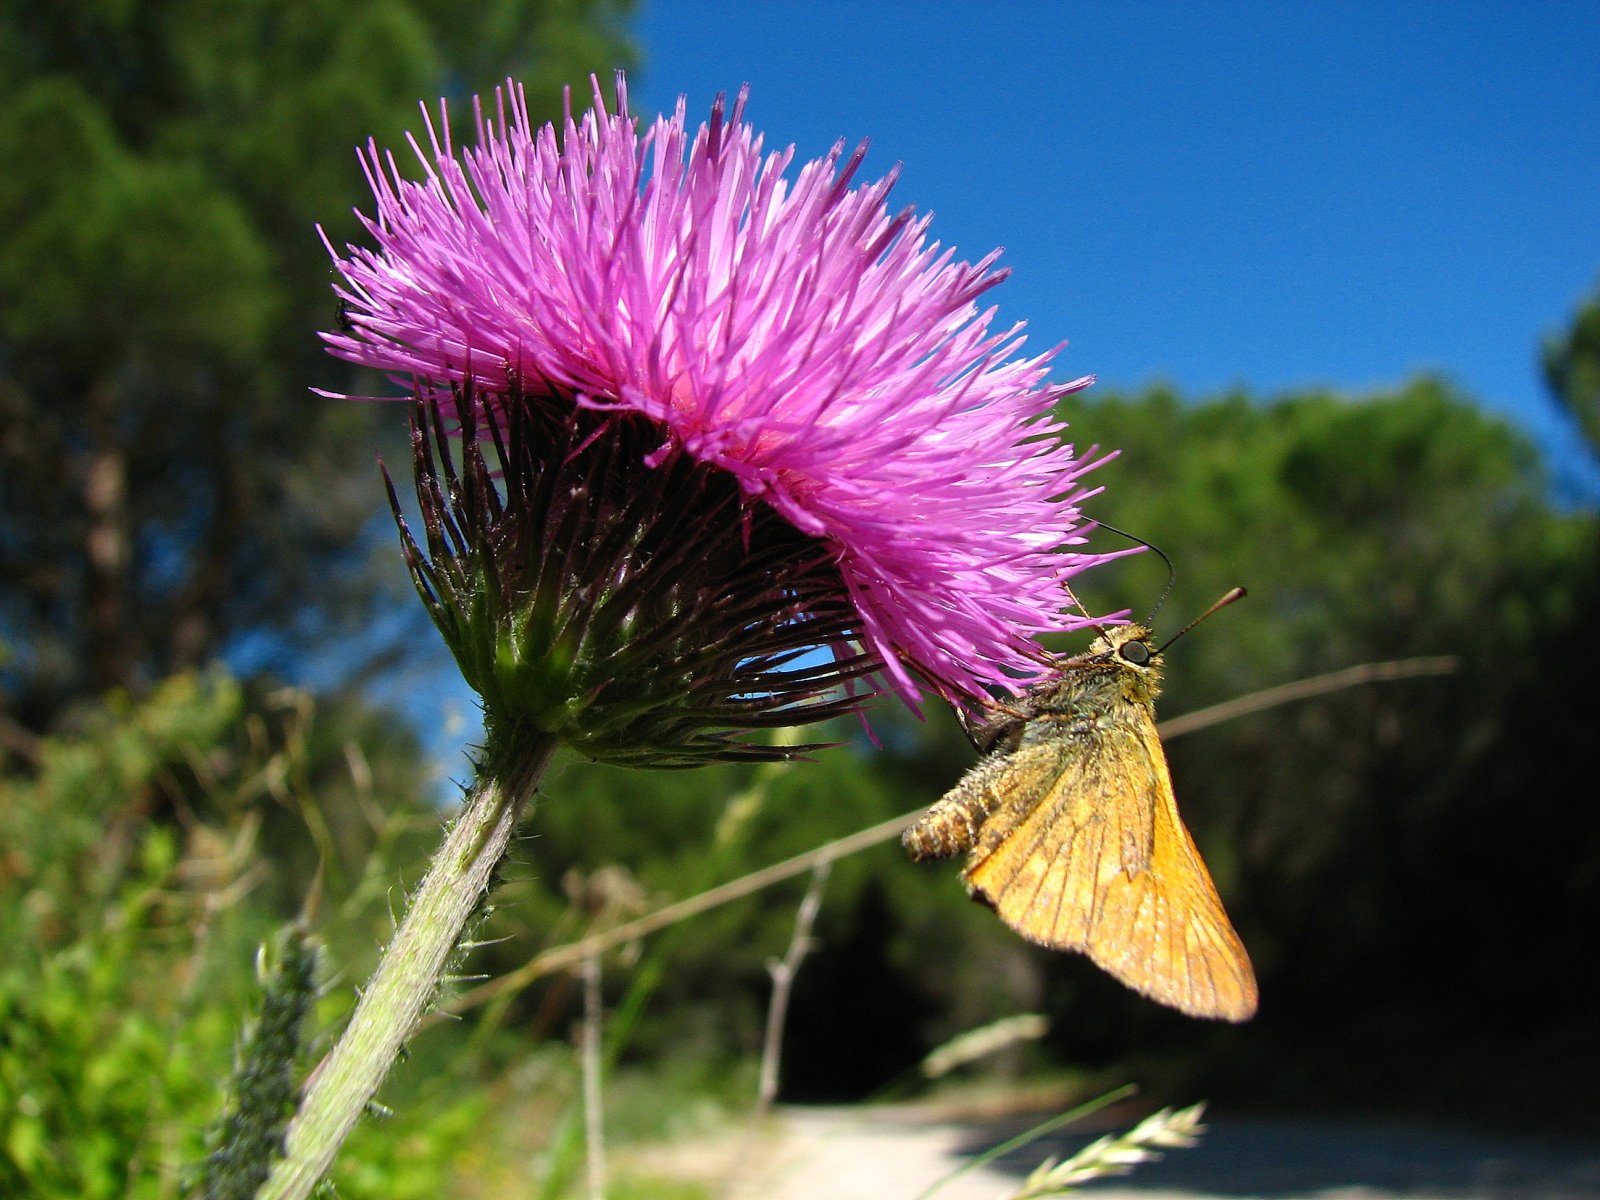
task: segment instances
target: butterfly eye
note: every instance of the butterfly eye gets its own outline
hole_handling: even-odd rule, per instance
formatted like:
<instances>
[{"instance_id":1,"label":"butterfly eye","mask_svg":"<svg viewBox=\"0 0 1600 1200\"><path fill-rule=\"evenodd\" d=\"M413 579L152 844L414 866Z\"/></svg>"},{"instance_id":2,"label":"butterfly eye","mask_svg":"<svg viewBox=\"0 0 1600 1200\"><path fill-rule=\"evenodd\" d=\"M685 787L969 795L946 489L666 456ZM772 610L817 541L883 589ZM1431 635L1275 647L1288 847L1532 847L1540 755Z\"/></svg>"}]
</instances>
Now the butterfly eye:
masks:
<instances>
[{"instance_id":1,"label":"butterfly eye","mask_svg":"<svg viewBox=\"0 0 1600 1200\"><path fill-rule=\"evenodd\" d=\"M1136 640L1125 643L1119 650L1120 656L1127 662L1136 666L1147 666L1152 658L1150 649L1145 642Z\"/></svg>"}]
</instances>

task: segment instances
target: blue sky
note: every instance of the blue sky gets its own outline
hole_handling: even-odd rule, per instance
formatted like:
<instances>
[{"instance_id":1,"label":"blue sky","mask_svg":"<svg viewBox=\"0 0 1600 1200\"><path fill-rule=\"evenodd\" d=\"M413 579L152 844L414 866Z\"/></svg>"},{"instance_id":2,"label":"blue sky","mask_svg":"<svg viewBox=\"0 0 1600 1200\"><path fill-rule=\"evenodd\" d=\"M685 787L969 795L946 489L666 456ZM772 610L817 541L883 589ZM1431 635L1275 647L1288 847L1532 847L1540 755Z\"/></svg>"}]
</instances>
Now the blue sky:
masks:
<instances>
[{"instance_id":1,"label":"blue sky","mask_svg":"<svg viewBox=\"0 0 1600 1200\"><path fill-rule=\"evenodd\" d=\"M1259 395L1316 384L1357 392L1390 386L1421 370L1441 371L1481 402L1520 421L1555 458L1565 494L1600 499L1600 470L1545 395L1535 359L1540 336L1563 325L1600 277L1600 4L1588 3L1267 4L1092 6L1067 3L706 3L646 0L634 28L645 62L629 81L633 109L649 116L685 94L697 124L716 93L751 84L750 118L773 147L794 143L805 158L870 137L869 177L903 163L896 199L935 212L933 234L971 260L1000 245L1014 275L993 294L1005 320L1027 319L1032 345L1070 341L1056 372L1128 387L1165 379L1193 398L1240 385Z\"/></svg>"}]
</instances>

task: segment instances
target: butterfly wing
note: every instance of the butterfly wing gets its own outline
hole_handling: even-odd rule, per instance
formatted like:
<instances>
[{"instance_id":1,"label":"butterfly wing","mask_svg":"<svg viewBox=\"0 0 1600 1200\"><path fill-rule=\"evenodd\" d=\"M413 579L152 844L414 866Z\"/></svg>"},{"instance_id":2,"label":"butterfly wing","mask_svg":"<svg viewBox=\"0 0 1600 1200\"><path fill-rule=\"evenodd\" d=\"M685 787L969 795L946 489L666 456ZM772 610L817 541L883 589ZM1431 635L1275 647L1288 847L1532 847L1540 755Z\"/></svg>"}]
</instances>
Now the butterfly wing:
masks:
<instances>
[{"instance_id":1,"label":"butterfly wing","mask_svg":"<svg viewBox=\"0 0 1600 1200\"><path fill-rule=\"evenodd\" d=\"M1009 758L1010 802L996 805L979 832L964 875L970 890L990 904L1005 922L1028 939L1048 947L1081 952L1131 988L1191 1015L1241 1021L1255 1012L1258 992L1246 951L1230 923L1201 857L1179 816L1164 755L1147 708L1134 719L1111 721L1088 739L1069 736L1037 740L1018 749Z\"/></svg>"}]
</instances>

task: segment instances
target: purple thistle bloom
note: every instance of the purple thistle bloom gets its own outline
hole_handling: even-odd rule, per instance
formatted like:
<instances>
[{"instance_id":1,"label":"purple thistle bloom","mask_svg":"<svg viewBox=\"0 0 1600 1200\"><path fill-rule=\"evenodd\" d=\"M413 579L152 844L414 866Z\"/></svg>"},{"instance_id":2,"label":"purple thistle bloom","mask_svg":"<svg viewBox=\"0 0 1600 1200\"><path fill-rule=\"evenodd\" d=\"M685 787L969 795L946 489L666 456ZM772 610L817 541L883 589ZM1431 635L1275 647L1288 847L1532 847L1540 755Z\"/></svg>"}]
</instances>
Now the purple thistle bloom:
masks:
<instances>
[{"instance_id":1,"label":"purple thistle bloom","mask_svg":"<svg viewBox=\"0 0 1600 1200\"><path fill-rule=\"evenodd\" d=\"M362 161L378 205L375 219L362 218L377 247L336 254L347 331L323 335L335 355L395 374L434 401L472 395L492 407L520 389L548 390L582 409L640 414L660 429L660 448L642 456L641 471L681 452L736 479L747 503L763 504L827 549L860 622L852 636L881 661L897 690L914 704L916 679L952 700L983 698L994 687L1012 690L1046 670L1036 637L1089 624L1068 606L1067 579L1105 557L1067 550L1084 542L1082 475L1095 464L1062 442L1053 404L1091 381L1045 382L1051 353L1020 359L1020 326L995 334L975 301L1004 277L993 254L971 266L927 238L930 217L885 207L894 176L852 188L865 148L844 160L842 145L786 178L794 149L764 155L760 136L743 122L744 91L727 113L721 98L690 141L683 102L639 137L620 74L612 113L596 81L593 109L535 129L519 86L498 92L492 120L477 106L477 146L456 152L442 112L427 149L411 141L425 178L406 181L392 158L370 142Z\"/></svg>"}]
</instances>

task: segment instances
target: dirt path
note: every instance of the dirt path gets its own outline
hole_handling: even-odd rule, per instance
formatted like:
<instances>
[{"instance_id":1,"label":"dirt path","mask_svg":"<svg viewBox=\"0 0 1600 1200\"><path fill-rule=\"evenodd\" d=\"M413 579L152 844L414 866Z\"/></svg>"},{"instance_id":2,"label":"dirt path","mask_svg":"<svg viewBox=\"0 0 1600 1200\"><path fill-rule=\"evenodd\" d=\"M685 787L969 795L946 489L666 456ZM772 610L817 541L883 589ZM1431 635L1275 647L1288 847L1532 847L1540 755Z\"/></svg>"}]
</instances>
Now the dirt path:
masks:
<instances>
[{"instance_id":1,"label":"dirt path","mask_svg":"<svg viewBox=\"0 0 1600 1200\"><path fill-rule=\"evenodd\" d=\"M1214 1120L1199 1148L1169 1152L1166 1161L1139 1166L1131 1176L1092 1184L1085 1193L1100 1200L1227 1200L1258 1196L1281 1200L1600 1200L1600 1132L1588 1148L1566 1148L1425 1129L1371 1124ZM979 1152L1019 1131L1018 1121L942 1122L910 1108L795 1108L782 1110L763 1133L700 1148L697 1176L733 1182L722 1200L911 1200ZM937 1191L935 1200L995 1200L1015 1190L1031 1168L1047 1155L1068 1156L1091 1137L1052 1135L1013 1156L954 1180Z\"/></svg>"}]
</instances>

